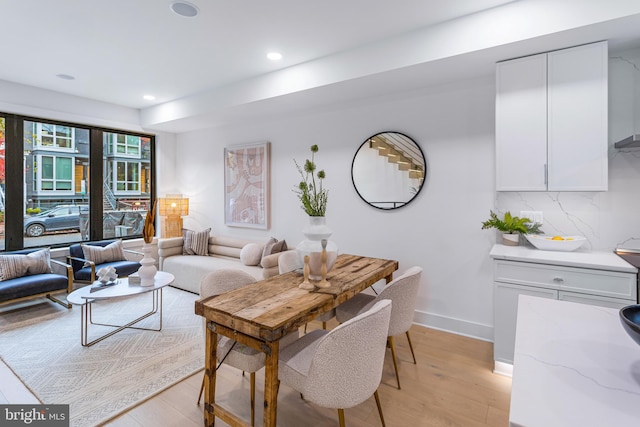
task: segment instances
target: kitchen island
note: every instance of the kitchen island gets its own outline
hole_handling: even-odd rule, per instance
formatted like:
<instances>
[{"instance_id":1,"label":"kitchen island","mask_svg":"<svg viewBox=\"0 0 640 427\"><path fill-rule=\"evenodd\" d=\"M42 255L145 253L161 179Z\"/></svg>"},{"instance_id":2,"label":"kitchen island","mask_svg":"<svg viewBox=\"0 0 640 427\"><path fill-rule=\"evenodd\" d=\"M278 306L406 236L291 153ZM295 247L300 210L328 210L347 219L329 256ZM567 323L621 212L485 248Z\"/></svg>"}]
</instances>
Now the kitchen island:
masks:
<instances>
[{"instance_id":1,"label":"kitchen island","mask_svg":"<svg viewBox=\"0 0 640 427\"><path fill-rule=\"evenodd\" d=\"M617 309L553 300L521 295L519 299L510 416L510 427L566 427L570 426L591 427L637 425L640 421L640 348L625 332L620 322Z\"/></svg>"}]
</instances>

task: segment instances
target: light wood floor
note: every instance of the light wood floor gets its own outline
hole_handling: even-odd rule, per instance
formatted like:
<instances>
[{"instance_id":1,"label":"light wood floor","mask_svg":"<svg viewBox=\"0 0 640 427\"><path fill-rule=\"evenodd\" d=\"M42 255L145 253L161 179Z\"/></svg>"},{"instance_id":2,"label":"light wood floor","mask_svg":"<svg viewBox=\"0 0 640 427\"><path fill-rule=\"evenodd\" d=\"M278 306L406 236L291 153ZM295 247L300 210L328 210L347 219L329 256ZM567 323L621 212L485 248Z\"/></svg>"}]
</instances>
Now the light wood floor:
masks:
<instances>
[{"instance_id":1,"label":"light wood floor","mask_svg":"<svg viewBox=\"0 0 640 427\"><path fill-rule=\"evenodd\" d=\"M387 427L421 426L430 427L507 427L511 385L511 379L492 373L493 360L491 343L481 341L418 326L412 326L411 334L418 364L414 366L406 339L403 335L395 338L397 349L402 390L397 390L390 351L387 351L382 382L379 393ZM193 427L203 425L203 409L196 402L202 379L202 372L186 379L117 417L105 425L112 427L165 426ZM318 407L301 399L299 394L283 384L280 388L278 399L278 425L285 427L314 426L337 426L337 411ZM216 400L249 421L249 376L243 377L241 372L224 365L219 371ZM28 392L6 366L0 363L0 403L37 403L36 399ZM374 399L370 399L359 406L345 410L347 427L379 426L380 422ZM262 425L261 403L263 392L263 369L257 373L256 425ZM316 322L311 322L310 328L320 327ZM216 426L227 425L217 419Z\"/></svg>"}]
</instances>

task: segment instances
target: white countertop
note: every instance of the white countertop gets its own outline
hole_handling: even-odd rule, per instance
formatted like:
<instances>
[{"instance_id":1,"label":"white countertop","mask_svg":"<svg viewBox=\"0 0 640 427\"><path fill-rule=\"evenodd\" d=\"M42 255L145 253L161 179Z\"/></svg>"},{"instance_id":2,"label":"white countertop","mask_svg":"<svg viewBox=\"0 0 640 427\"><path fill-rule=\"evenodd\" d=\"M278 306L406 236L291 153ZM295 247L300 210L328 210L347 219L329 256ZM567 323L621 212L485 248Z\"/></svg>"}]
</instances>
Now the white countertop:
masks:
<instances>
[{"instance_id":1,"label":"white countertop","mask_svg":"<svg viewBox=\"0 0 640 427\"><path fill-rule=\"evenodd\" d=\"M519 300L510 414L510 427L592 427L640 425L640 347L626 334L619 320L619 311L614 309L521 295Z\"/></svg>"},{"instance_id":2,"label":"white countertop","mask_svg":"<svg viewBox=\"0 0 640 427\"><path fill-rule=\"evenodd\" d=\"M547 251L525 246L510 246L499 244L495 244L490 251L490 256L495 259L499 259L565 266L588 268L603 270L636 273L638 269L633 266L613 252L585 251L562 252L558 251Z\"/></svg>"}]
</instances>

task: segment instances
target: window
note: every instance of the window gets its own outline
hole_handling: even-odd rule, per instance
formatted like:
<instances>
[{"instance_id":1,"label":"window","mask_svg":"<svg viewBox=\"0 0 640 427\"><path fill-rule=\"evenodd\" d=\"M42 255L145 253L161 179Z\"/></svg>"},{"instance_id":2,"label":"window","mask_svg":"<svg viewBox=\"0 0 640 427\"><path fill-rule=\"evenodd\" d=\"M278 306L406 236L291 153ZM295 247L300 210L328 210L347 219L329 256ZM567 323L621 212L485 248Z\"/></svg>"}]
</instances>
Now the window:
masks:
<instances>
[{"instance_id":1,"label":"window","mask_svg":"<svg viewBox=\"0 0 640 427\"><path fill-rule=\"evenodd\" d=\"M36 161L36 169L40 175L37 181L40 184L38 190L47 191L71 191L73 183L72 167L73 159L69 157L38 156L40 167L37 167L38 163Z\"/></svg>"},{"instance_id":2,"label":"window","mask_svg":"<svg viewBox=\"0 0 640 427\"><path fill-rule=\"evenodd\" d=\"M65 126L45 123L37 123L37 140L41 147L48 147L69 149L73 149L73 128L69 126Z\"/></svg>"},{"instance_id":3,"label":"window","mask_svg":"<svg viewBox=\"0 0 640 427\"><path fill-rule=\"evenodd\" d=\"M121 237L141 237L145 215L151 204L153 193L152 171L154 137L81 125L29 118L11 114L0 113L0 251L43 246L65 246L75 242ZM9 176L18 176L22 170L23 179L12 179L5 182L5 165Z\"/></svg>"},{"instance_id":4,"label":"window","mask_svg":"<svg viewBox=\"0 0 640 427\"><path fill-rule=\"evenodd\" d=\"M119 192L130 192L139 193L140 185L139 179L140 173L140 163L126 162L118 161L116 164L116 190Z\"/></svg>"},{"instance_id":5,"label":"window","mask_svg":"<svg viewBox=\"0 0 640 427\"><path fill-rule=\"evenodd\" d=\"M5 121L4 117L0 116L0 249L4 248L5 230L5 158Z\"/></svg>"},{"instance_id":6,"label":"window","mask_svg":"<svg viewBox=\"0 0 640 427\"><path fill-rule=\"evenodd\" d=\"M123 134L109 133L105 133L105 141L107 148L107 153L110 155L139 157L141 150L141 140L144 139L139 136Z\"/></svg>"}]
</instances>

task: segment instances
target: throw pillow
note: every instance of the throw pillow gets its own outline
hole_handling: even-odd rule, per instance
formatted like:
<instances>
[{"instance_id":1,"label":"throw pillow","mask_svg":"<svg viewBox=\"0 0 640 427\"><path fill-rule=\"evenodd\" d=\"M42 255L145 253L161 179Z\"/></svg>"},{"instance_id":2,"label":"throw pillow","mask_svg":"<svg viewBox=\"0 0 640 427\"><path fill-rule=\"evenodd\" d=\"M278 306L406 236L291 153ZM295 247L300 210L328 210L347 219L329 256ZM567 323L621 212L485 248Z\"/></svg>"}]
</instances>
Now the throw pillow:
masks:
<instances>
[{"instance_id":1,"label":"throw pillow","mask_svg":"<svg viewBox=\"0 0 640 427\"><path fill-rule=\"evenodd\" d=\"M184 240L183 249L183 255L202 255L204 256L208 255L208 245L211 228L197 232L187 229L183 229L183 236Z\"/></svg>"},{"instance_id":2,"label":"throw pillow","mask_svg":"<svg viewBox=\"0 0 640 427\"><path fill-rule=\"evenodd\" d=\"M121 239L119 239L103 247L89 244L81 244L82 251L85 259L94 262L96 265L110 262L126 260Z\"/></svg>"},{"instance_id":3,"label":"throw pillow","mask_svg":"<svg viewBox=\"0 0 640 427\"><path fill-rule=\"evenodd\" d=\"M50 260L50 249L47 248L23 255L0 255L0 281L2 281L29 275L51 273Z\"/></svg>"},{"instance_id":4,"label":"throw pillow","mask_svg":"<svg viewBox=\"0 0 640 427\"><path fill-rule=\"evenodd\" d=\"M279 241L275 238L271 237L265 245L262 256L260 264L265 269L265 260L269 255L285 251L287 250L286 240Z\"/></svg>"},{"instance_id":5,"label":"throw pillow","mask_svg":"<svg viewBox=\"0 0 640 427\"><path fill-rule=\"evenodd\" d=\"M263 258L271 254L271 250L273 246L279 241L273 237L272 237L265 243L261 258Z\"/></svg>"},{"instance_id":6,"label":"throw pillow","mask_svg":"<svg viewBox=\"0 0 640 427\"><path fill-rule=\"evenodd\" d=\"M263 251L263 246L257 243L247 243L242 249L240 253L240 259L243 264L249 266L256 266L260 264Z\"/></svg>"}]
</instances>

